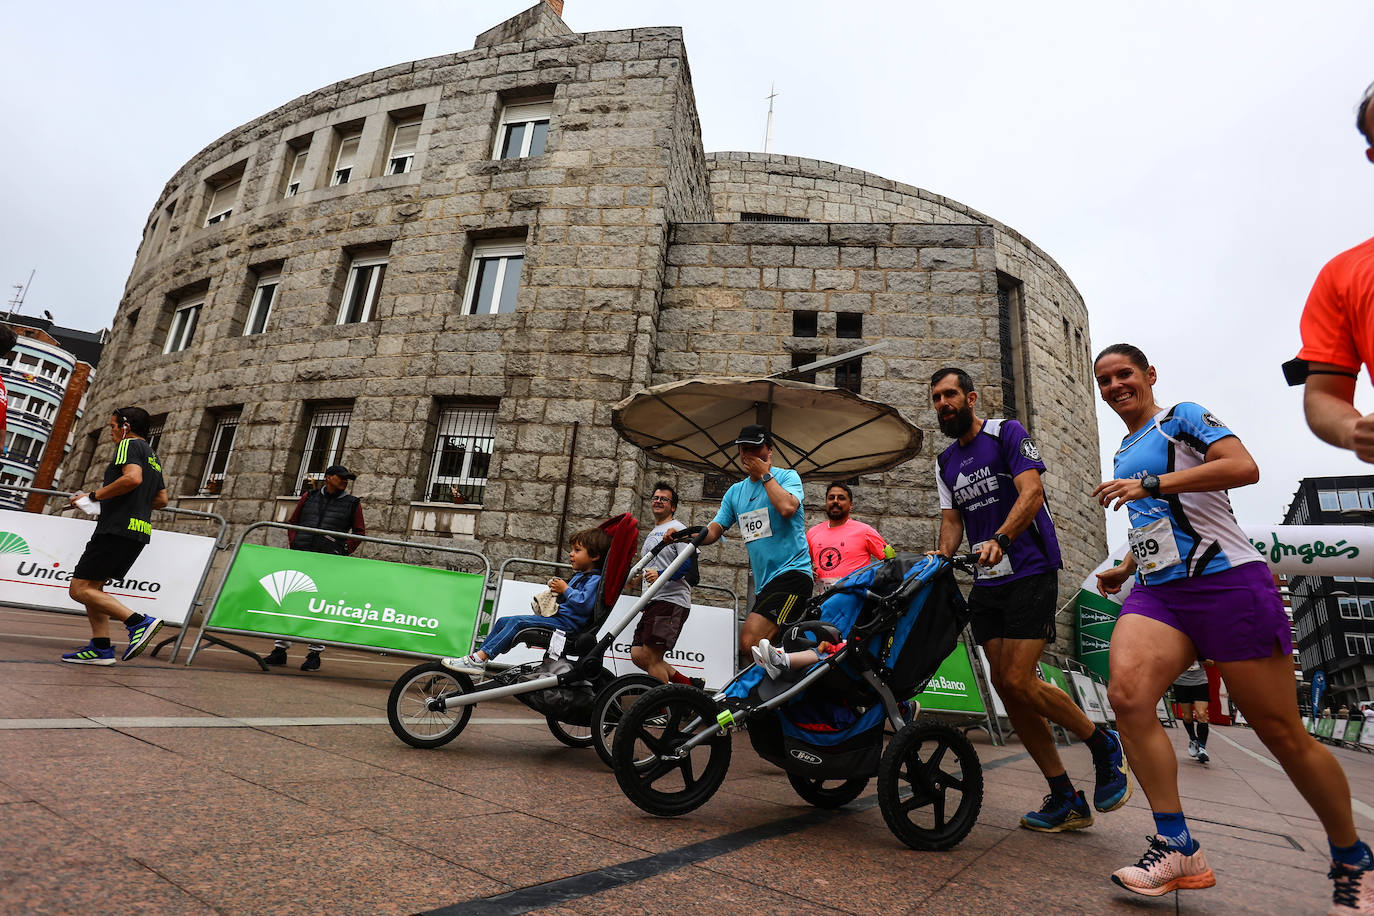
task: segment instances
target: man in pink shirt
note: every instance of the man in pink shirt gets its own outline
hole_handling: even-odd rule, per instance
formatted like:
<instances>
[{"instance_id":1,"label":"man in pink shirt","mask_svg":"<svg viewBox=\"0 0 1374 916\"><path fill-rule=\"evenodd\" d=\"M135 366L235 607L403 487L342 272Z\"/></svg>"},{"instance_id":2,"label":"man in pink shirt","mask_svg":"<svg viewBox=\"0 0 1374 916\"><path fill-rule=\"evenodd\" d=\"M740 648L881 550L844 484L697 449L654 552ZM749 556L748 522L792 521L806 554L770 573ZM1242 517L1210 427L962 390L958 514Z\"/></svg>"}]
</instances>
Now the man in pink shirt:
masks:
<instances>
[{"instance_id":1,"label":"man in pink shirt","mask_svg":"<svg viewBox=\"0 0 1374 916\"><path fill-rule=\"evenodd\" d=\"M852 491L846 483L837 481L828 486L826 498L827 521L817 524L808 530L807 539L818 592L830 587L839 579L877 559L882 559L887 549L885 541L875 529L850 517L853 506Z\"/></svg>"}]
</instances>

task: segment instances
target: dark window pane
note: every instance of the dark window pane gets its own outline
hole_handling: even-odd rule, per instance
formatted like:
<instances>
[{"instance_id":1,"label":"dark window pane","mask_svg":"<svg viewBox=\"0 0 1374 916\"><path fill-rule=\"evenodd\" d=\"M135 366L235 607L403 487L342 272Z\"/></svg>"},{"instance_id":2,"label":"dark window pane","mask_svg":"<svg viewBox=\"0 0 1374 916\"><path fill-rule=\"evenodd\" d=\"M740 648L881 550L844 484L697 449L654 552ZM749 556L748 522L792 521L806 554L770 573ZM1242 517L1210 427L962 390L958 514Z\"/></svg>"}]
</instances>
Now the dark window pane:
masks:
<instances>
[{"instance_id":1,"label":"dark window pane","mask_svg":"<svg viewBox=\"0 0 1374 916\"><path fill-rule=\"evenodd\" d=\"M503 283L498 313L510 313L515 311L520 282L523 260L523 256L513 256L506 259L506 266Z\"/></svg>"},{"instance_id":2,"label":"dark window pane","mask_svg":"<svg viewBox=\"0 0 1374 916\"><path fill-rule=\"evenodd\" d=\"M801 366L808 365L816 361L818 357L812 354L804 354L798 353L791 356L791 365L794 369ZM816 373L813 371L796 377L798 381L814 384L816 383Z\"/></svg>"},{"instance_id":3,"label":"dark window pane","mask_svg":"<svg viewBox=\"0 0 1374 916\"><path fill-rule=\"evenodd\" d=\"M835 387L845 389L857 393L861 393L861 371L862 357L836 367L835 378Z\"/></svg>"},{"instance_id":4,"label":"dark window pane","mask_svg":"<svg viewBox=\"0 0 1374 916\"><path fill-rule=\"evenodd\" d=\"M229 426L222 429L216 453L212 456L211 475L223 476L233 444L237 426Z\"/></svg>"},{"instance_id":5,"label":"dark window pane","mask_svg":"<svg viewBox=\"0 0 1374 916\"><path fill-rule=\"evenodd\" d=\"M841 338L861 338L863 334L863 314L858 312L839 312L836 316L836 337Z\"/></svg>"},{"instance_id":6,"label":"dark window pane","mask_svg":"<svg viewBox=\"0 0 1374 916\"><path fill-rule=\"evenodd\" d=\"M493 310L495 285L499 267L499 259L491 258L480 258L477 263L478 273L475 284L471 314L490 314Z\"/></svg>"},{"instance_id":7,"label":"dark window pane","mask_svg":"<svg viewBox=\"0 0 1374 916\"><path fill-rule=\"evenodd\" d=\"M531 128L533 132L531 138L529 156L535 156L542 155L545 150L546 139L549 123L548 121L538 121L532 123Z\"/></svg>"},{"instance_id":8,"label":"dark window pane","mask_svg":"<svg viewBox=\"0 0 1374 916\"><path fill-rule=\"evenodd\" d=\"M792 336L813 338L817 336L818 330L818 322L817 313L812 311L797 311L792 314L793 322L793 329Z\"/></svg>"},{"instance_id":9,"label":"dark window pane","mask_svg":"<svg viewBox=\"0 0 1374 916\"><path fill-rule=\"evenodd\" d=\"M506 132L500 155L501 159L519 158L523 144L526 127L525 122L506 125Z\"/></svg>"},{"instance_id":10,"label":"dark window pane","mask_svg":"<svg viewBox=\"0 0 1374 916\"><path fill-rule=\"evenodd\" d=\"M190 346L198 320L199 308L188 309L185 329L179 349L185 349Z\"/></svg>"}]
</instances>

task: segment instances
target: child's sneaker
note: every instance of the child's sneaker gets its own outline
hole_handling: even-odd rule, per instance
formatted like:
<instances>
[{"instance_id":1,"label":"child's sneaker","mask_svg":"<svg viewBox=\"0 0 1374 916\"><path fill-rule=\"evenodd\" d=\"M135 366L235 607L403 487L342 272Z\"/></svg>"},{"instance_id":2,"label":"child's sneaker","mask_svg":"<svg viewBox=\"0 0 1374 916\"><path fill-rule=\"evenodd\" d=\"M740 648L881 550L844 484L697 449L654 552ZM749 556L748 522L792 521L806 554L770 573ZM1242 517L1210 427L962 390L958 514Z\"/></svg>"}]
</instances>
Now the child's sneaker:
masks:
<instances>
[{"instance_id":1,"label":"child's sneaker","mask_svg":"<svg viewBox=\"0 0 1374 916\"><path fill-rule=\"evenodd\" d=\"M122 660L127 661L139 655L144 649L164 623L161 619L145 615L141 623L131 627L127 627L129 638L129 644L122 656Z\"/></svg>"},{"instance_id":2,"label":"child's sneaker","mask_svg":"<svg viewBox=\"0 0 1374 916\"><path fill-rule=\"evenodd\" d=\"M773 647L766 638L760 640L759 644L750 649L755 662L763 667L770 678L775 679L784 671L790 669L786 653L774 646Z\"/></svg>"},{"instance_id":3,"label":"child's sneaker","mask_svg":"<svg viewBox=\"0 0 1374 916\"><path fill-rule=\"evenodd\" d=\"M474 653L463 657L446 657L441 659L441 664L446 668L455 672L476 675L481 675L485 673L486 662Z\"/></svg>"},{"instance_id":4,"label":"child's sneaker","mask_svg":"<svg viewBox=\"0 0 1374 916\"><path fill-rule=\"evenodd\" d=\"M1199 845L1192 854L1185 854L1181 849L1168 845L1160 836L1150 836L1148 849L1136 864L1118 870L1112 874L1112 881L1124 889L1147 896L1161 896L1177 889L1200 889L1215 886L1216 880Z\"/></svg>"},{"instance_id":5,"label":"child's sneaker","mask_svg":"<svg viewBox=\"0 0 1374 916\"><path fill-rule=\"evenodd\" d=\"M1107 812L1114 811L1124 805L1131 796L1132 791L1119 734L1114 731L1106 730L1113 744L1112 751L1102 759L1094 759L1095 775L1094 806L1098 811Z\"/></svg>"},{"instance_id":6,"label":"child's sneaker","mask_svg":"<svg viewBox=\"0 0 1374 916\"><path fill-rule=\"evenodd\" d=\"M1328 912L1329 916L1349 916L1349 914L1374 914L1374 871L1334 862L1327 876L1334 881L1332 905Z\"/></svg>"},{"instance_id":7,"label":"child's sneaker","mask_svg":"<svg viewBox=\"0 0 1374 916\"><path fill-rule=\"evenodd\" d=\"M1090 827L1093 822L1092 812L1082 791L1077 791L1072 797L1056 795L1052 793L1045 796L1040 810L1028 813L1021 818L1020 825L1024 828L1039 832L1059 832Z\"/></svg>"},{"instance_id":8,"label":"child's sneaker","mask_svg":"<svg viewBox=\"0 0 1374 916\"><path fill-rule=\"evenodd\" d=\"M61 655L62 661L77 664L109 666L116 663L113 647L101 649L94 647L93 643L89 643L80 649Z\"/></svg>"}]
</instances>

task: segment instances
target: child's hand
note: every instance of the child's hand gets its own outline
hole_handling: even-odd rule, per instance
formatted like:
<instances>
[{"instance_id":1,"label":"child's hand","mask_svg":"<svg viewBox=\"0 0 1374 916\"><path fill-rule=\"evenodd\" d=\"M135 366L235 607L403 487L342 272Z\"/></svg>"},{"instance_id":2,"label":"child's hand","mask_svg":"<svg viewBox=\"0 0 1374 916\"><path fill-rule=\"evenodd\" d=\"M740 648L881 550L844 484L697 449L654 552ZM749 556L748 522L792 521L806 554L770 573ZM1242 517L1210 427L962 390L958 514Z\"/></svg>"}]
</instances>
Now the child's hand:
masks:
<instances>
[{"instance_id":1,"label":"child's hand","mask_svg":"<svg viewBox=\"0 0 1374 916\"><path fill-rule=\"evenodd\" d=\"M659 571L654 569L648 569L643 573L643 577L646 583L651 584L655 582L659 575Z\"/></svg>"},{"instance_id":2,"label":"child's hand","mask_svg":"<svg viewBox=\"0 0 1374 916\"><path fill-rule=\"evenodd\" d=\"M555 595L562 595L568 587L568 583L560 578L554 578L549 580L548 587Z\"/></svg>"}]
</instances>

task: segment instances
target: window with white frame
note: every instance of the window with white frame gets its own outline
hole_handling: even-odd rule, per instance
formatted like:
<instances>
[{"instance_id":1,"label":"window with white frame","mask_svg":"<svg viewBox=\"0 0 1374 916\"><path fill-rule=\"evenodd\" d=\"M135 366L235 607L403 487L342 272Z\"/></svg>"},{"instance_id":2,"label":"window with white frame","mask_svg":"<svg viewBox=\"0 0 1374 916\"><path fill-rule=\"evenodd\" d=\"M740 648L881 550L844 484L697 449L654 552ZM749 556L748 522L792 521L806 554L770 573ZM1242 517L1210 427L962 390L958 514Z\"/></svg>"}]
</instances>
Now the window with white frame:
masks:
<instances>
[{"instance_id":1,"label":"window with white frame","mask_svg":"<svg viewBox=\"0 0 1374 916\"><path fill-rule=\"evenodd\" d=\"M498 314L515 312L524 256L523 242L507 241L482 243L475 246L469 272L463 314Z\"/></svg>"},{"instance_id":2,"label":"window with white frame","mask_svg":"<svg viewBox=\"0 0 1374 916\"><path fill-rule=\"evenodd\" d=\"M504 106L492 158L501 159L514 159L542 155L545 150L547 134L550 122L552 104L551 99Z\"/></svg>"},{"instance_id":3,"label":"window with white frame","mask_svg":"<svg viewBox=\"0 0 1374 916\"><path fill-rule=\"evenodd\" d=\"M261 276L255 288L249 314L243 330L243 336L255 335L263 332L275 301L280 282L280 274L273 273Z\"/></svg>"},{"instance_id":4,"label":"window with white frame","mask_svg":"<svg viewBox=\"0 0 1374 916\"><path fill-rule=\"evenodd\" d=\"M211 195L205 225L210 226L228 219L233 210L241 182L241 176L236 176L214 186Z\"/></svg>"},{"instance_id":5,"label":"window with white frame","mask_svg":"<svg viewBox=\"0 0 1374 916\"><path fill-rule=\"evenodd\" d=\"M1352 656L1369 654L1368 644L1364 635L1358 634L1346 634L1345 639L1347 653Z\"/></svg>"},{"instance_id":6,"label":"window with white frame","mask_svg":"<svg viewBox=\"0 0 1374 916\"><path fill-rule=\"evenodd\" d=\"M357 156L362 132L359 128L340 133L337 153L330 185L335 186L350 182L357 160Z\"/></svg>"},{"instance_id":7,"label":"window with white frame","mask_svg":"<svg viewBox=\"0 0 1374 916\"><path fill-rule=\"evenodd\" d=\"M351 406L321 406L314 409L312 413L296 485L296 493L322 485L325 469L332 465L341 463L343 445L345 441L351 416Z\"/></svg>"},{"instance_id":8,"label":"window with white frame","mask_svg":"<svg viewBox=\"0 0 1374 916\"><path fill-rule=\"evenodd\" d=\"M241 413L238 411L221 415L217 419L198 492L201 495L216 495L222 491L227 467L232 454Z\"/></svg>"},{"instance_id":9,"label":"window with white frame","mask_svg":"<svg viewBox=\"0 0 1374 916\"><path fill-rule=\"evenodd\" d=\"M300 149L288 147L288 160L290 164L285 187L283 197L288 198L292 197L299 193L309 151L308 147Z\"/></svg>"},{"instance_id":10,"label":"window with white frame","mask_svg":"<svg viewBox=\"0 0 1374 916\"><path fill-rule=\"evenodd\" d=\"M434 448L426 498L432 502L479 504L483 501L495 436L496 409L492 407L470 406L454 406L441 410Z\"/></svg>"},{"instance_id":11,"label":"window with white frame","mask_svg":"<svg viewBox=\"0 0 1374 916\"><path fill-rule=\"evenodd\" d=\"M384 276L387 260L384 256L368 258L355 258L350 265L348 276L336 323L344 324L370 321L373 315Z\"/></svg>"},{"instance_id":12,"label":"window with white frame","mask_svg":"<svg viewBox=\"0 0 1374 916\"><path fill-rule=\"evenodd\" d=\"M420 133L421 118L413 117L396 123L394 130L385 175L395 175L407 173L411 170Z\"/></svg>"},{"instance_id":13,"label":"window with white frame","mask_svg":"<svg viewBox=\"0 0 1374 916\"><path fill-rule=\"evenodd\" d=\"M191 344L201 310L204 304L204 298L200 297L180 304L176 308L164 347L163 353L179 352L188 348Z\"/></svg>"},{"instance_id":14,"label":"window with white frame","mask_svg":"<svg viewBox=\"0 0 1374 916\"><path fill-rule=\"evenodd\" d=\"M1338 493L1331 490L1320 490L1318 493L1319 505L1322 511L1327 512L1339 511L1340 507Z\"/></svg>"},{"instance_id":15,"label":"window with white frame","mask_svg":"<svg viewBox=\"0 0 1374 916\"><path fill-rule=\"evenodd\" d=\"M1342 597L1338 599L1340 616L1345 619L1351 619L1358 620L1361 616L1359 599L1350 597Z\"/></svg>"}]
</instances>

